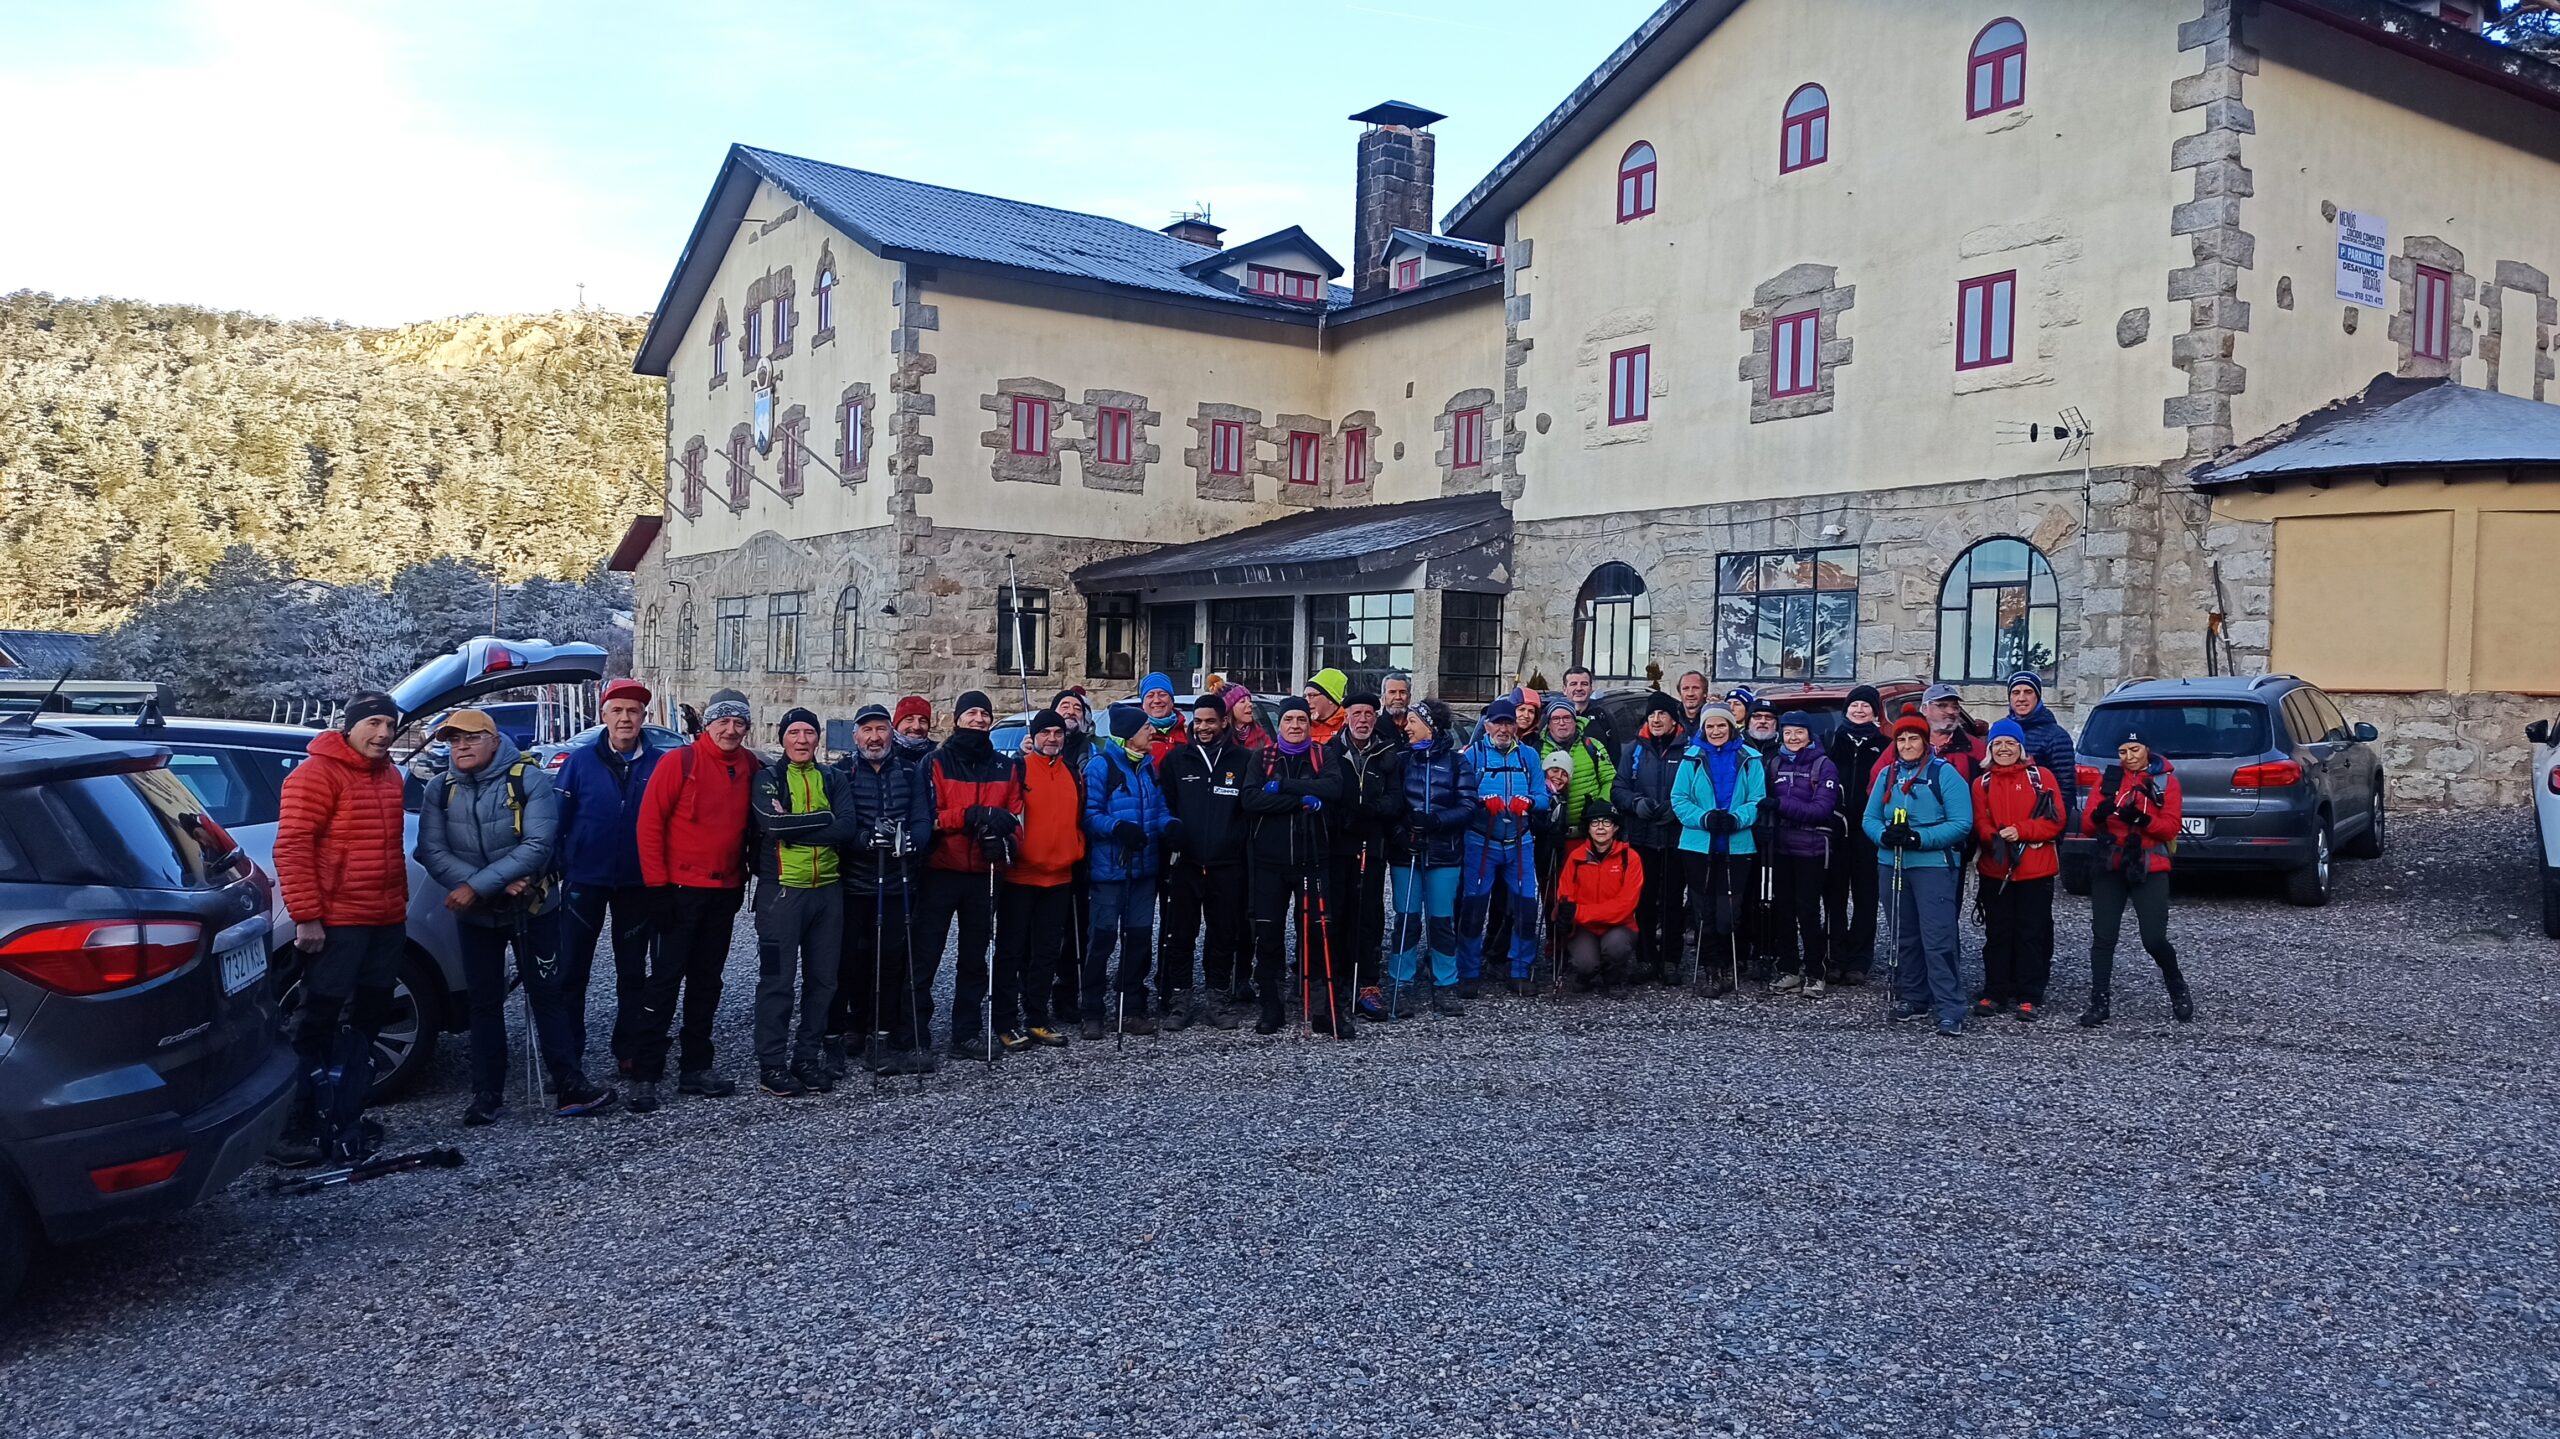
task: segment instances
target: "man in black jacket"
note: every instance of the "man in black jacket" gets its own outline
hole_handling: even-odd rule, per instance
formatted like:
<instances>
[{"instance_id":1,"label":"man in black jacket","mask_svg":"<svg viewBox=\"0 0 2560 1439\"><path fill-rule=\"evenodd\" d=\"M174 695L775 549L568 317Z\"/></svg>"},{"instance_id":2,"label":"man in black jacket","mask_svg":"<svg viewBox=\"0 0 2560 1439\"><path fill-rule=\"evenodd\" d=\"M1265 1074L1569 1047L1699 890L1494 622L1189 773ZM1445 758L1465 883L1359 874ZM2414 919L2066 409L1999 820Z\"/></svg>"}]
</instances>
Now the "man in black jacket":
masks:
<instances>
[{"instance_id":1,"label":"man in black jacket","mask_svg":"<svg viewBox=\"0 0 2560 1439\"><path fill-rule=\"evenodd\" d=\"M932 836L933 814L927 773L920 764L902 761L895 751L891 713L877 703L865 705L855 716L855 749L838 763L849 799L839 876L844 895L843 956L824 1060L836 1078L843 1076L849 1052L860 1052L863 1066L881 1074L930 1073L935 1066L925 1028L929 1023L930 993L916 994L909 961L918 863Z\"/></svg>"},{"instance_id":2,"label":"man in black jacket","mask_svg":"<svg viewBox=\"0 0 2560 1439\"><path fill-rule=\"evenodd\" d=\"M1337 985L1345 993L1356 983L1358 1012L1363 1019L1382 1020L1387 1014L1378 976L1382 951L1389 836L1396 831L1405 808L1402 771L1406 742L1379 723L1379 696L1357 689L1344 698L1345 725L1329 747L1342 769L1345 802L1325 811L1331 820L1328 894Z\"/></svg>"},{"instance_id":3,"label":"man in black jacket","mask_svg":"<svg viewBox=\"0 0 2560 1439\"><path fill-rule=\"evenodd\" d=\"M1159 966L1160 1006L1168 1028L1182 1029L1201 1016L1224 1030L1239 1027L1242 1005L1252 1001L1246 891L1246 824L1242 795L1256 768L1252 753L1228 743L1224 702L1214 693L1195 703L1185 740L1163 752L1157 778L1171 817L1166 836L1166 897ZM1205 1011L1195 1006L1191 992L1195 950L1206 920L1207 948L1198 966L1204 970L1210 1002Z\"/></svg>"},{"instance_id":4,"label":"man in black jacket","mask_svg":"<svg viewBox=\"0 0 2560 1439\"><path fill-rule=\"evenodd\" d=\"M1276 1034L1285 1024L1286 931L1294 913L1299 935L1298 962L1306 985L1309 1025L1344 1039L1354 1035L1346 1011L1329 1007L1319 1010L1314 995L1326 961L1322 922L1327 823L1322 811L1342 799L1341 763L1325 764L1325 751L1311 739L1311 713L1305 700L1292 697L1281 704L1274 744L1258 753L1242 799L1252 827L1248 842L1251 868L1248 884L1256 954L1255 978L1260 997L1259 1034Z\"/></svg>"},{"instance_id":5,"label":"man in black jacket","mask_svg":"<svg viewBox=\"0 0 2560 1439\"><path fill-rule=\"evenodd\" d=\"M834 1088L822 1058L822 1040L838 989L843 915L839 847L849 839L850 800L842 773L815 763L822 726L813 711L795 707L784 714L779 730L783 756L755 773L748 792L755 839L755 919L760 965L753 1029L762 1089L784 1099ZM795 1038L793 1020L795 987L800 1005Z\"/></svg>"},{"instance_id":6,"label":"man in black jacket","mask_svg":"<svg viewBox=\"0 0 2560 1439\"><path fill-rule=\"evenodd\" d=\"M1671 789L1688 740L1682 706L1673 696L1657 691L1649 696L1643 727L1619 758L1612 798L1622 831L1642 862L1643 882L1637 913L1639 963L1651 970L1658 983L1673 987L1680 983L1686 910L1686 871L1680 857L1680 821L1671 804Z\"/></svg>"},{"instance_id":7,"label":"man in black jacket","mask_svg":"<svg viewBox=\"0 0 2560 1439\"><path fill-rule=\"evenodd\" d=\"M1863 684L1853 687L1847 698L1844 723L1832 734L1825 748L1837 772L1846 834L1828 876L1825 899L1826 927L1832 946L1832 983L1863 985L1873 958L1878 906L1877 891L1878 857L1875 845L1864 835L1863 820L1875 768L1889 751L1889 742L1880 726L1881 696L1875 687Z\"/></svg>"}]
</instances>

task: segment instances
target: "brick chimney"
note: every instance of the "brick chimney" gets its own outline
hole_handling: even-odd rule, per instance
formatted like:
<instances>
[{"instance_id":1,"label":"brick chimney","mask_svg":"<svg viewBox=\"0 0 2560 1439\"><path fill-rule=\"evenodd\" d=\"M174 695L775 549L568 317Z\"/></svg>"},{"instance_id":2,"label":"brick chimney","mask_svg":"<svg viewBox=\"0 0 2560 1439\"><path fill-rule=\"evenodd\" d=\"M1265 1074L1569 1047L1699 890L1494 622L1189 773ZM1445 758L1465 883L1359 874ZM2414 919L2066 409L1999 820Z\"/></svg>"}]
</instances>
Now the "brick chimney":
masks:
<instances>
[{"instance_id":1,"label":"brick chimney","mask_svg":"<svg viewBox=\"0 0 2560 1439\"><path fill-rule=\"evenodd\" d=\"M1161 232L1174 238L1218 250L1223 248L1223 228L1211 222L1210 213L1205 207L1196 211L1179 212L1172 223L1162 228Z\"/></svg>"},{"instance_id":2,"label":"brick chimney","mask_svg":"<svg viewBox=\"0 0 2560 1439\"><path fill-rule=\"evenodd\" d=\"M1391 230L1400 227L1423 233L1433 233L1434 139L1427 127L1445 116L1410 104L1390 101L1347 117L1366 126L1358 141L1353 255L1350 260L1355 300L1366 300L1388 293L1390 278L1385 255Z\"/></svg>"}]
</instances>

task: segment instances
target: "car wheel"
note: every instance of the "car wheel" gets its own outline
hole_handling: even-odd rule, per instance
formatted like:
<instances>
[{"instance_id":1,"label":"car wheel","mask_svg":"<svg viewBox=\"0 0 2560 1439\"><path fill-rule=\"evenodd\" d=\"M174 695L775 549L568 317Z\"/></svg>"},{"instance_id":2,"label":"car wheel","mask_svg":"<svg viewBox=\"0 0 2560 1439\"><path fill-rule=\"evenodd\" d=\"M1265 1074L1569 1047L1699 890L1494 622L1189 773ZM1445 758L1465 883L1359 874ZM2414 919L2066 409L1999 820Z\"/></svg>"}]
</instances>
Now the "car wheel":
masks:
<instances>
[{"instance_id":1,"label":"car wheel","mask_svg":"<svg viewBox=\"0 0 2560 1439\"><path fill-rule=\"evenodd\" d=\"M2333 885L2333 846L2330 822L2325 815L2319 819L2315 834L2314 858L2311 862L2285 874L2285 896L2291 904L2303 907L2323 907L2330 901Z\"/></svg>"},{"instance_id":2,"label":"car wheel","mask_svg":"<svg viewBox=\"0 0 2560 1439\"><path fill-rule=\"evenodd\" d=\"M375 1039L372 1102L403 1098L422 1081L443 1029L443 992L432 963L414 949L405 952L394 981L391 1012ZM302 1005L303 973L297 951L287 948L276 960L281 981L277 1000L287 1038L293 1035Z\"/></svg>"},{"instance_id":3,"label":"car wheel","mask_svg":"<svg viewBox=\"0 0 2560 1439\"><path fill-rule=\"evenodd\" d=\"M2371 797L2371 822L2368 828L2340 851L2346 857L2358 859L2380 858L2384 853L2386 841L2386 814L2384 793L2378 785Z\"/></svg>"},{"instance_id":4,"label":"car wheel","mask_svg":"<svg viewBox=\"0 0 2560 1439\"><path fill-rule=\"evenodd\" d=\"M2085 897L2090 894L2092 886L2092 869L2089 861L2085 859L2064 858L2059 866L2063 890L2074 896Z\"/></svg>"},{"instance_id":5,"label":"car wheel","mask_svg":"<svg viewBox=\"0 0 2560 1439\"><path fill-rule=\"evenodd\" d=\"M5 1315L23 1279L39 1238L31 1219L8 1181L0 1178L0 1315Z\"/></svg>"}]
</instances>

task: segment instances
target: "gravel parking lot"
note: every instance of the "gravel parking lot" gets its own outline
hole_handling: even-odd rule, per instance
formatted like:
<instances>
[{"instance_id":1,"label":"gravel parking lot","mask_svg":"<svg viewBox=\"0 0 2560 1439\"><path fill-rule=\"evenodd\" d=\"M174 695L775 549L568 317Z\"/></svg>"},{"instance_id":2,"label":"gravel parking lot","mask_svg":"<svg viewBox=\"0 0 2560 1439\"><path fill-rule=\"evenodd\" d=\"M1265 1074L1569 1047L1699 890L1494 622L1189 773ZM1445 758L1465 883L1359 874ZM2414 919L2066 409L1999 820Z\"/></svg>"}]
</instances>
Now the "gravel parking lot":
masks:
<instances>
[{"instance_id":1,"label":"gravel parking lot","mask_svg":"<svg viewBox=\"0 0 2560 1439\"><path fill-rule=\"evenodd\" d=\"M2254 882L2183 883L2173 922L2203 1017L2174 1027L2147 961L2120 962L2117 1025L2093 1036L2068 1026L2085 993L2085 905L2065 897L2053 1023L1995 1023L1960 1043L1881 1023L1875 989L1804 1000L1485 1001L1467 1020L1370 1028L1356 1045L1209 1031L1018 1058L806 1101L680 1101L653 1118L520 1119L462 1137L458 1043L431 1095L387 1111L396 1145L462 1142L470 1167L302 1199L272 1197L257 1176L186 1220L56 1254L0 1344L0 1421L24 1434L482 1434L1205 1435L2560 1434L2560 1126L2554 1123L2560 952L2535 927L2523 816L2397 820L2390 859L2347 867L2333 908L2295 911ZM749 948L733 964L725 1063L742 1075Z\"/></svg>"}]
</instances>

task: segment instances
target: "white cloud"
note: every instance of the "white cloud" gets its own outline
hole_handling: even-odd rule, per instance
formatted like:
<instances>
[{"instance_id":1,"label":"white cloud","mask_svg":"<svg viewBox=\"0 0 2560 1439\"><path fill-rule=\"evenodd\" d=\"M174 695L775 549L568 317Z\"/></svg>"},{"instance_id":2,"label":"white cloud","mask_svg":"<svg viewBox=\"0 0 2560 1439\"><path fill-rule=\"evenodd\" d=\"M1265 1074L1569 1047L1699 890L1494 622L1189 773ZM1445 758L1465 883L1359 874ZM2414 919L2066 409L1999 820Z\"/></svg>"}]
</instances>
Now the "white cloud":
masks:
<instances>
[{"instance_id":1,"label":"white cloud","mask_svg":"<svg viewBox=\"0 0 2560 1439\"><path fill-rule=\"evenodd\" d=\"M182 63L137 66L125 55L63 56L0 87L0 132L50 139L0 148L0 191L20 198L20 215L0 231L0 285L75 295L110 294L383 324L465 311L549 308L570 304L582 279L592 301L631 309L654 302L666 256L600 241L577 188L551 174L539 146L511 149L458 133L417 89L395 33L310 0L242 5L200 0L181 15L189 38Z\"/></svg>"}]
</instances>

